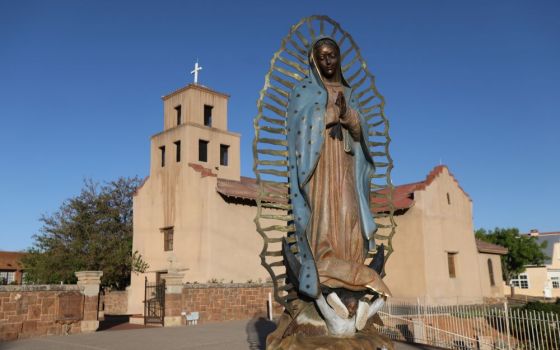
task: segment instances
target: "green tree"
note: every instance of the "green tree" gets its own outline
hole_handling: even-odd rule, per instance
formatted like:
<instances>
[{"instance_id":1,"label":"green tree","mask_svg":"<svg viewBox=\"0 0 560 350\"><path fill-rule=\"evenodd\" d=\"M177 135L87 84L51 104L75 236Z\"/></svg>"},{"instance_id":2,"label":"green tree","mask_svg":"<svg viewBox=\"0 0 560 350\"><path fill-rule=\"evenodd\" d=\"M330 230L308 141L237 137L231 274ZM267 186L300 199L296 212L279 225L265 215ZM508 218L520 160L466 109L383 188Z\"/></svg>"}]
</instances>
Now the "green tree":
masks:
<instances>
[{"instance_id":1,"label":"green tree","mask_svg":"<svg viewBox=\"0 0 560 350\"><path fill-rule=\"evenodd\" d=\"M524 271L526 265L543 265L548 257L542 252L546 248L547 242L539 244L535 237L520 234L518 228L494 228L496 229L487 231L483 229L476 230L475 235L477 239L500 245L508 249L507 255L501 255L503 275L504 279L509 282L513 278Z\"/></svg>"},{"instance_id":2,"label":"green tree","mask_svg":"<svg viewBox=\"0 0 560 350\"><path fill-rule=\"evenodd\" d=\"M27 281L33 283L76 283L74 272L85 270L103 270L102 285L123 290L130 282L130 272L144 272L148 266L137 252L132 252L132 197L140 183L138 177L133 178L123 178L100 185L90 180L86 180L80 194L63 202L59 209L54 214L41 216L42 228L34 237L35 242L22 262L24 266Z\"/></svg>"}]
</instances>

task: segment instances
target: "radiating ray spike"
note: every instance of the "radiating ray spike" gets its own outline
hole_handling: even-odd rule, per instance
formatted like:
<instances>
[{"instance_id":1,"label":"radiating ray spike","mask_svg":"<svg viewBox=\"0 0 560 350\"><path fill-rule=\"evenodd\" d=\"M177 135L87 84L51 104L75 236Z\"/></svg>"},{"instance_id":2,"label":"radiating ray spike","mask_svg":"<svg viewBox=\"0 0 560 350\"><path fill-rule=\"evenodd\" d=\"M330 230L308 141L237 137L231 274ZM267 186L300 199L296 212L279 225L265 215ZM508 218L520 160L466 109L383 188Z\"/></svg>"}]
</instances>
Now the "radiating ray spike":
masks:
<instances>
[{"instance_id":1,"label":"radiating ray spike","mask_svg":"<svg viewBox=\"0 0 560 350\"><path fill-rule=\"evenodd\" d=\"M372 136L385 136L385 133L380 131L373 130L367 133L369 134L367 135Z\"/></svg>"},{"instance_id":2,"label":"radiating ray spike","mask_svg":"<svg viewBox=\"0 0 560 350\"><path fill-rule=\"evenodd\" d=\"M262 230L266 232L269 231L291 232L295 232L295 228L292 226L273 225L262 229Z\"/></svg>"},{"instance_id":3,"label":"radiating ray spike","mask_svg":"<svg viewBox=\"0 0 560 350\"><path fill-rule=\"evenodd\" d=\"M288 166L288 161L286 160L278 160L274 161L268 160L258 160L257 163L258 165L269 166Z\"/></svg>"},{"instance_id":4,"label":"radiating ray spike","mask_svg":"<svg viewBox=\"0 0 560 350\"><path fill-rule=\"evenodd\" d=\"M274 70L294 79L298 81L299 81L304 77L294 72L291 72L281 67L275 65Z\"/></svg>"},{"instance_id":5,"label":"radiating ray spike","mask_svg":"<svg viewBox=\"0 0 560 350\"><path fill-rule=\"evenodd\" d=\"M288 171L281 171L270 169L261 169L257 171L261 174L265 174L282 177L287 177L288 175Z\"/></svg>"},{"instance_id":6,"label":"radiating ray spike","mask_svg":"<svg viewBox=\"0 0 560 350\"><path fill-rule=\"evenodd\" d=\"M361 92L360 92L353 96L358 100L367 93L371 91L368 89L366 89Z\"/></svg>"},{"instance_id":7,"label":"radiating ray spike","mask_svg":"<svg viewBox=\"0 0 560 350\"><path fill-rule=\"evenodd\" d=\"M369 129L370 128L374 128L386 122L384 120L380 120L380 121L374 123L368 124Z\"/></svg>"},{"instance_id":8,"label":"radiating ray spike","mask_svg":"<svg viewBox=\"0 0 560 350\"><path fill-rule=\"evenodd\" d=\"M261 180L260 182L261 186L265 187L269 187L281 190L283 190L290 187L289 183L284 182L270 181L265 180Z\"/></svg>"},{"instance_id":9,"label":"radiating ray spike","mask_svg":"<svg viewBox=\"0 0 560 350\"><path fill-rule=\"evenodd\" d=\"M282 259L281 261L277 261L269 263L270 266L273 267L277 267L284 266L284 263Z\"/></svg>"},{"instance_id":10,"label":"radiating ray spike","mask_svg":"<svg viewBox=\"0 0 560 350\"><path fill-rule=\"evenodd\" d=\"M307 56L302 56L302 55L295 52L291 50L286 48L285 51L288 54L298 60L301 64L305 65L309 64L308 63L305 58Z\"/></svg>"},{"instance_id":11,"label":"radiating ray spike","mask_svg":"<svg viewBox=\"0 0 560 350\"><path fill-rule=\"evenodd\" d=\"M375 105L374 106L367 108L363 108L362 111L364 114L367 114L375 110L380 108L380 106L379 105Z\"/></svg>"},{"instance_id":12,"label":"radiating ray spike","mask_svg":"<svg viewBox=\"0 0 560 350\"><path fill-rule=\"evenodd\" d=\"M359 58L359 56L357 55L355 56L354 56L350 62L342 67L342 71L345 72L352 67L352 66Z\"/></svg>"},{"instance_id":13,"label":"radiating ray spike","mask_svg":"<svg viewBox=\"0 0 560 350\"><path fill-rule=\"evenodd\" d=\"M286 135L287 133L286 129L284 128L276 128L265 126L261 126L259 129L263 131L269 132L269 133Z\"/></svg>"},{"instance_id":14,"label":"radiating ray spike","mask_svg":"<svg viewBox=\"0 0 560 350\"><path fill-rule=\"evenodd\" d=\"M341 54L341 62L343 62L348 55L353 51L353 47L351 45L351 47L347 49L347 50L342 53Z\"/></svg>"},{"instance_id":15,"label":"radiating ray spike","mask_svg":"<svg viewBox=\"0 0 560 350\"><path fill-rule=\"evenodd\" d=\"M280 88L276 86L270 85L269 88L278 94L286 98L289 98L289 92L285 91Z\"/></svg>"},{"instance_id":16,"label":"radiating ray spike","mask_svg":"<svg viewBox=\"0 0 560 350\"><path fill-rule=\"evenodd\" d=\"M290 37L289 39L289 43L293 45L296 50L300 52L301 55L307 56L308 53L306 49L301 47L297 42Z\"/></svg>"},{"instance_id":17,"label":"radiating ray spike","mask_svg":"<svg viewBox=\"0 0 560 350\"><path fill-rule=\"evenodd\" d=\"M382 152L370 152L371 155L375 157L382 157L386 156L386 153Z\"/></svg>"},{"instance_id":18,"label":"radiating ray spike","mask_svg":"<svg viewBox=\"0 0 560 350\"><path fill-rule=\"evenodd\" d=\"M359 69L353 74L347 79L346 78L347 82L351 84L353 80L354 81L357 78L362 71L363 70Z\"/></svg>"},{"instance_id":19,"label":"radiating ray spike","mask_svg":"<svg viewBox=\"0 0 560 350\"><path fill-rule=\"evenodd\" d=\"M333 28L331 34L329 36L334 39L336 32L337 34L338 28L336 25L333 25Z\"/></svg>"},{"instance_id":20,"label":"radiating ray spike","mask_svg":"<svg viewBox=\"0 0 560 350\"><path fill-rule=\"evenodd\" d=\"M366 100L359 102L359 106L362 107L366 105L376 97L377 96L373 95L367 98L366 99Z\"/></svg>"},{"instance_id":21,"label":"radiating ray spike","mask_svg":"<svg viewBox=\"0 0 560 350\"><path fill-rule=\"evenodd\" d=\"M268 256L282 256L282 251L268 251L263 255Z\"/></svg>"},{"instance_id":22,"label":"radiating ray spike","mask_svg":"<svg viewBox=\"0 0 560 350\"><path fill-rule=\"evenodd\" d=\"M385 167L389 166L389 163L385 162L374 162L375 167L379 168L381 167Z\"/></svg>"},{"instance_id":23,"label":"radiating ray spike","mask_svg":"<svg viewBox=\"0 0 560 350\"><path fill-rule=\"evenodd\" d=\"M273 74L271 74L271 78L276 81L283 85L291 90L293 89L294 85L295 84L278 76Z\"/></svg>"},{"instance_id":24,"label":"radiating ray spike","mask_svg":"<svg viewBox=\"0 0 560 350\"><path fill-rule=\"evenodd\" d=\"M263 102L262 103L263 108L265 108L273 112L279 116L282 117L286 118L286 111L271 105L269 103Z\"/></svg>"},{"instance_id":25,"label":"radiating ray spike","mask_svg":"<svg viewBox=\"0 0 560 350\"><path fill-rule=\"evenodd\" d=\"M315 32L312 25L311 20L311 18L310 17L307 21L307 24L308 28L311 38L312 41L314 41L316 37Z\"/></svg>"},{"instance_id":26,"label":"radiating ray spike","mask_svg":"<svg viewBox=\"0 0 560 350\"><path fill-rule=\"evenodd\" d=\"M280 146L286 146L287 148L287 140L276 139L268 138L259 138L258 137L257 142L265 144L270 144Z\"/></svg>"},{"instance_id":27,"label":"radiating ray spike","mask_svg":"<svg viewBox=\"0 0 560 350\"><path fill-rule=\"evenodd\" d=\"M287 157L288 155L288 151L280 150L259 149L258 148L257 153L269 155L282 156Z\"/></svg>"},{"instance_id":28,"label":"radiating ray spike","mask_svg":"<svg viewBox=\"0 0 560 350\"><path fill-rule=\"evenodd\" d=\"M344 42L347 38L347 34L345 33L344 32L341 38L337 43L339 47L343 47L342 46Z\"/></svg>"},{"instance_id":29,"label":"radiating ray spike","mask_svg":"<svg viewBox=\"0 0 560 350\"><path fill-rule=\"evenodd\" d=\"M379 118L384 121L387 122L388 122L386 118L385 119L382 112L372 112L374 113L369 113L364 115L367 120L371 120L374 118ZM381 107L379 107L379 110L381 110Z\"/></svg>"},{"instance_id":30,"label":"radiating ray spike","mask_svg":"<svg viewBox=\"0 0 560 350\"><path fill-rule=\"evenodd\" d=\"M352 87L356 90L360 88L363 83L367 80L367 76L365 75L364 75L361 80L354 84L352 84Z\"/></svg>"},{"instance_id":31,"label":"radiating ray spike","mask_svg":"<svg viewBox=\"0 0 560 350\"><path fill-rule=\"evenodd\" d=\"M269 98L273 101L285 108L287 108L288 104L288 101L282 100L278 97L275 95L268 93L270 92L265 92L265 94L264 95Z\"/></svg>"},{"instance_id":32,"label":"radiating ray spike","mask_svg":"<svg viewBox=\"0 0 560 350\"><path fill-rule=\"evenodd\" d=\"M291 204L272 203L267 202L263 202L262 204L261 202L261 206L266 208L284 210L291 210Z\"/></svg>"},{"instance_id":33,"label":"radiating ray spike","mask_svg":"<svg viewBox=\"0 0 560 350\"><path fill-rule=\"evenodd\" d=\"M324 20L322 19L321 18L319 22L320 30L320 35L323 35L324 33Z\"/></svg>"},{"instance_id":34,"label":"radiating ray spike","mask_svg":"<svg viewBox=\"0 0 560 350\"><path fill-rule=\"evenodd\" d=\"M284 285L278 288L284 291L287 291L292 289L293 287L293 285L291 284L288 284Z\"/></svg>"},{"instance_id":35,"label":"radiating ray spike","mask_svg":"<svg viewBox=\"0 0 560 350\"><path fill-rule=\"evenodd\" d=\"M285 119L280 120L280 119L271 118L263 115L259 118L269 123L276 124L276 125L285 126L286 124L286 123ZM260 128L262 128L261 126Z\"/></svg>"},{"instance_id":36,"label":"radiating ray spike","mask_svg":"<svg viewBox=\"0 0 560 350\"><path fill-rule=\"evenodd\" d=\"M296 70L305 76L306 75L308 70L295 62L287 60L286 58L280 56L278 59L281 62Z\"/></svg>"},{"instance_id":37,"label":"radiating ray spike","mask_svg":"<svg viewBox=\"0 0 560 350\"><path fill-rule=\"evenodd\" d=\"M306 48L309 47L309 43L308 41L303 34L298 31L300 30L296 30L295 33L296 35L302 43Z\"/></svg>"},{"instance_id":38,"label":"radiating ray spike","mask_svg":"<svg viewBox=\"0 0 560 350\"><path fill-rule=\"evenodd\" d=\"M292 221L294 220L293 215L277 215L265 214L261 214L261 218L264 219L268 219L286 221Z\"/></svg>"}]
</instances>

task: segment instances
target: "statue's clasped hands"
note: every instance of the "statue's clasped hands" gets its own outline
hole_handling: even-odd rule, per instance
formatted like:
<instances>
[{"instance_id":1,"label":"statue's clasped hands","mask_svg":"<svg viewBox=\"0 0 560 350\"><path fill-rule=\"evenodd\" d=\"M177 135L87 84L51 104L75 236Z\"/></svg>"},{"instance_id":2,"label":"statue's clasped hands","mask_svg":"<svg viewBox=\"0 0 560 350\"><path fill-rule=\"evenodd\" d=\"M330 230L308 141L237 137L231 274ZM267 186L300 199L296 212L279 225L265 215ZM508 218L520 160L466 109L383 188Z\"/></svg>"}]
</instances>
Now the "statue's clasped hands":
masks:
<instances>
[{"instance_id":1,"label":"statue's clasped hands","mask_svg":"<svg viewBox=\"0 0 560 350\"><path fill-rule=\"evenodd\" d=\"M337 98L335 102L335 105L339 107L339 115L340 121L344 126L347 118L346 119L347 108L346 101L343 93L342 92L338 92Z\"/></svg>"}]
</instances>

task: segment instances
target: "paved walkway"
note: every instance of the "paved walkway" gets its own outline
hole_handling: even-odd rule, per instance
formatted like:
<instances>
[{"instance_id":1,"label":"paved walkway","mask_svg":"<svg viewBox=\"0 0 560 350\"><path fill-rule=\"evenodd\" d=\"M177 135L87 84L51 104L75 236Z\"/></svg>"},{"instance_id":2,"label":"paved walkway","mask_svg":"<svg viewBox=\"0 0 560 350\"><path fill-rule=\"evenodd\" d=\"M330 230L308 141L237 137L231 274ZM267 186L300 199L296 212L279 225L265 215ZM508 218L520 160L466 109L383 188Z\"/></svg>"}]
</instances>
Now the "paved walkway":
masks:
<instances>
[{"instance_id":1,"label":"paved walkway","mask_svg":"<svg viewBox=\"0 0 560 350\"><path fill-rule=\"evenodd\" d=\"M199 325L195 326L168 328L152 328L125 330L105 331L87 334L80 334L68 336L53 336L36 338L4 343L0 344L0 349L5 350L106 350L178 350L189 349L212 350L253 350L264 349L266 335L274 329L274 324L263 317L255 320L245 321L234 321ZM396 350L433 349L428 347L419 347L399 343L395 343Z\"/></svg>"}]
</instances>

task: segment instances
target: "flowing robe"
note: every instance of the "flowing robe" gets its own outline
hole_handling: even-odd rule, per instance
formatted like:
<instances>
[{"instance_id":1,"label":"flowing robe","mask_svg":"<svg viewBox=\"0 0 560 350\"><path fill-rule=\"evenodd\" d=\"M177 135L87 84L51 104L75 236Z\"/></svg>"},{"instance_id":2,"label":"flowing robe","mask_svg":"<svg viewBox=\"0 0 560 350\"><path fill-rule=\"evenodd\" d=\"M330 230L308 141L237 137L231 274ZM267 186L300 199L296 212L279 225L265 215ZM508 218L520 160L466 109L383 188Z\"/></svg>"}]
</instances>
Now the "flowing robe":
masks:
<instances>
[{"instance_id":1,"label":"flowing robe","mask_svg":"<svg viewBox=\"0 0 560 350\"><path fill-rule=\"evenodd\" d=\"M344 143L326 136L327 120L337 95L329 94L312 63L310 74L297 84L290 94L288 108L288 154L290 181L290 198L292 203L298 258L301 264L298 281L300 293L316 298L320 292L320 284L331 287L341 287L353 290L363 290L370 286L378 286L383 283L377 274L364 264L367 251L375 247L373 237L376 227L370 209L370 177L375 169L366 142L367 123L359 112L358 103L352 96L352 89L341 84L336 88L343 91L350 112L358 125L346 135ZM326 191L325 180L328 184Z\"/></svg>"}]
</instances>

